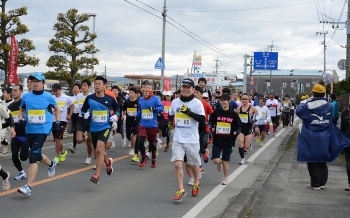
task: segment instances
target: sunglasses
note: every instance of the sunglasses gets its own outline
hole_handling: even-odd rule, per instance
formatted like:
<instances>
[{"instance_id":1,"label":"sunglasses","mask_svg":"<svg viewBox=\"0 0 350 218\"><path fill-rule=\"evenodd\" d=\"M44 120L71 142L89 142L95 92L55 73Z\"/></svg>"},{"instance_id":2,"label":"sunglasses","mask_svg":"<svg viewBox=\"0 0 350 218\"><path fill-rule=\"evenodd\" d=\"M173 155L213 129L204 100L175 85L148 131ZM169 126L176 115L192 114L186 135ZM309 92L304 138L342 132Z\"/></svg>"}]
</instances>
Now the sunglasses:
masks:
<instances>
[{"instance_id":1,"label":"sunglasses","mask_svg":"<svg viewBox=\"0 0 350 218\"><path fill-rule=\"evenodd\" d=\"M249 100L247 98L243 98L240 100Z\"/></svg>"}]
</instances>

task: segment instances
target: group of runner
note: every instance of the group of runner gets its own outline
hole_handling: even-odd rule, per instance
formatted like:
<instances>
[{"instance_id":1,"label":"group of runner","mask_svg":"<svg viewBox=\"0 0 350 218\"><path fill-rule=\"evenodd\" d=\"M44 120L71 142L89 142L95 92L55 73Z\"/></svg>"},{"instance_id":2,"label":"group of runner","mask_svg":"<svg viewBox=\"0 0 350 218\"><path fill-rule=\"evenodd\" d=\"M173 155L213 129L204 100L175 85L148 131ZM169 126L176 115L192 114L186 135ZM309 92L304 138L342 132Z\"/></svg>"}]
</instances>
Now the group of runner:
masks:
<instances>
[{"instance_id":1,"label":"group of runner","mask_svg":"<svg viewBox=\"0 0 350 218\"><path fill-rule=\"evenodd\" d=\"M205 87L206 81L203 77L196 86L192 79L187 78L182 81L180 88L172 96L171 92L155 93L151 82L146 80L141 85L141 91L131 86L128 99L122 99L119 87L113 86L109 91L106 78L97 75L94 82L95 93L90 93L91 84L90 80L84 80L79 84L74 84L72 91L74 95L70 97L64 94L60 85L55 83L52 87L52 94L44 91L45 77L39 73L35 73L28 78L29 92L24 94L22 85L13 85L12 90L13 101L7 108L12 112L6 117L7 107L0 107L0 114L5 120L2 125L3 130L8 127L8 133L11 138L11 148L13 162L19 172L15 180L28 179L27 184L17 190L24 195L32 195L32 186L38 169L37 162L48 165L48 176L53 178L57 164L66 160L67 151L63 148L63 134L68 126L69 132L73 133L73 146L67 149L71 152L76 153L76 144L86 142L87 152L86 164L91 164L93 152L96 159L96 172L89 180L95 184L99 184L102 167L105 163L107 175L111 175L113 171L113 159L107 156L106 151L114 145L113 135L117 133L122 135L122 146L126 147L126 138L130 141L130 148L131 162L139 162L138 167L145 167L150 159L152 169L157 167L156 157L162 145L161 137L166 137L166 144L164 152L169 152L171 135L173 131L172 150L172 156L171 160L174 164L175 178L178 186L174 198L174 202L180 202L186 194L183 183L183 162L190 178L188 185L192 186L192 196L198 196L200 179L203 172L202 161L208 162L209 156L208 141L213 143L211 157L219 172L223 172L222 185L228 185L229 160L237 137L241 159L240 164L245 164L244 152L252 149L251 142L254 133L258 143L263 146L265 135L269 131L270 119L273 123L274 135L277 130L277 108L288 109L289 105L280 106L272 93L266 102L260 97L258 107L253 106L249 95L245 93L241 94L239 102L237 93L232 93L227 88L222 90L222 96L219 92L214 97ZM45 141L51 130L55 141L55 157L51 160L41 152ZM3 179L3 190L10 189L10 173L4 171L0 165L0 175ZM30 164L27 175L21 166L21 162L28 159ZM125 124L125 136L123 128Z\"/></svg>"}]
</instances>

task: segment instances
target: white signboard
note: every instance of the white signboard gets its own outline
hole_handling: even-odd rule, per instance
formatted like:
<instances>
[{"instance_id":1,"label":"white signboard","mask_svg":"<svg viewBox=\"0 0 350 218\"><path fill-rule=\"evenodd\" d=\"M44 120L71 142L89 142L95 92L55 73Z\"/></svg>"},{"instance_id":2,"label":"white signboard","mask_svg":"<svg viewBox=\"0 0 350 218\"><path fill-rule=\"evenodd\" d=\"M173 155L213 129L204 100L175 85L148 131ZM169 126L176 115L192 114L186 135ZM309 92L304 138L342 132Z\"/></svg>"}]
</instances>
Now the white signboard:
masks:
<instances>
[{"instance_id":1,"label":"white signboard","mask_svg":"<svg viewBox=\"0 0 350 218\"><path fill-rule=\"evenodd\" d=\"M203 77L204 78L207 80L207 85L210 86L216 85L218 86L222 85L220 84L221 82L220 75L218 74L199 73L185 73L184 76L185 78L189 78L193 79L194 83L197 84L198 84L198 79Z\"/></svg>"}]
</instances>

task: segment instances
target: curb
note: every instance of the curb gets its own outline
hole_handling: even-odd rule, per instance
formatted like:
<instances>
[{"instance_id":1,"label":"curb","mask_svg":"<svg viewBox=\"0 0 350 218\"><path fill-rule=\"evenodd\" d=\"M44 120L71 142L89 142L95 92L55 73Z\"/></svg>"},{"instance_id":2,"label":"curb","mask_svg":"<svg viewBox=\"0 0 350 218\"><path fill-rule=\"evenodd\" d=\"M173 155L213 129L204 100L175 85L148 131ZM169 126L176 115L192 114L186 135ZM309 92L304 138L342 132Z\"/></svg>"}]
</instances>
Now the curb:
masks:
<instances>
[{"instance_id":1,"label":"curb","mask_svg":"<svg viewBox=\"0 0 350 218\"><path fill-rule=\"evenodd\" d=\"M268 165L259 176L250 188L246 188L241 191L236 197L233 197L233 203L228 206L224 212L219 218L244 218L251 208L256 200L259 194L261 189L269 177L274 168L276 167L280 160L288 144L291 140L293 136L298 132L298 126L288 133L280 145L277 152L270 161ZM297 126L296 122L294 126Z\"/></svg>"}]
</instances>

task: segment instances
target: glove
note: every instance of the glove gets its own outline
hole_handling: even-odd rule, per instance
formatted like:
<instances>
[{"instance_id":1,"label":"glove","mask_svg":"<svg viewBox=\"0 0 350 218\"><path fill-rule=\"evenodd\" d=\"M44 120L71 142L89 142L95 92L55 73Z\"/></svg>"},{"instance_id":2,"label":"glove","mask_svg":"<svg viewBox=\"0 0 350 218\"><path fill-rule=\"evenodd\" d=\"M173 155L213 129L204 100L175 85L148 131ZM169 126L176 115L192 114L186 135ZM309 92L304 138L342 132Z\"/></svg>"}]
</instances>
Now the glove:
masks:
<instances>
[{"instance_id":1,"label":"glove","mask_svg":"<svg viewBox=\"0 0 350 218\"><path fill-rule=\"evenodd\" d=\"M117 122L113 122L112 125L112 129L115 130L116 130L118 126Z\"/></svg>"},{"instance_id":2,"label":"glove","mask_svg":"<svg viewBox=\"0 0 350 218\"><path fill-rule=\"evenodd\" d=\"M253 122L256 123L257 121L257 119L254 119Z\"/></svg>"},{"instance_id":3,"label":"glove","mask_svg":"<svg viewBox=\"0 0 350 218\"><path fill-rule=\"evenodd\" d=\"M264 123L264 124L268 124L266 123L268 122L265 118Z\"/></svg>"},{"instance_id":4,"label":"glove","mask_svg":"<svg viewBox=\"0 0 350 218\"><path fill-rule=\"evenodd\" d=\"M157 108L155 107L149 107L149 110L152 111L152 112L157 110Z\"/></svg>"},{"instance_id":5,"label":"glove","mask_svg":"<svg viewBox=\"0 0 350 218\"><path fill-rule=\"evenodd\" d=\"M174 129L174 125L173 122L168 122L168 127L170 130Z\"/></svg>"},{"instance_id":6,"label":"glove","mask_svg":"<svg viewBox=\"0 0 350 218\"><path fill-rule=\"evenodd\" d=\"M88 119L90 115L89 111L88 113L87 111L84 115L84 119Z\"/></svg>"},{"instance_id":7,"label":"glove","mask_svg":"<svg viewBox=\"0 0 350 218\"><path fill-rule=\"evenodd\" d=\"M59 130L60 128L60 122L58 121L57 120L54 124L54 128L55 130Z\"/></svg>"},{"instance_id":8,"label":"glove","mask_svg":"<svg viewBox=\"0 0 350 218\"><path fill-rule=\"evenodd\" d=\"M114 122L118 121L118 118L120 118L116 115L112 115L110 118L110 122Z\"/></svg>"},{"instance_id":9,"label":"glove","mask_svg":"<svg viewBox=\"0 0 350 218\"><path fill-rule=\"evenodd\" d=\"M180 112L184 113L185 114L189 114L190 112L189 108L184 104L183 104L180 110Z\"/></svg>"}]
</instances>

